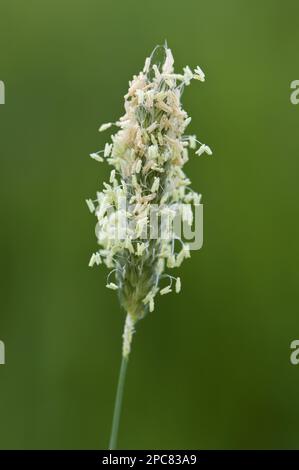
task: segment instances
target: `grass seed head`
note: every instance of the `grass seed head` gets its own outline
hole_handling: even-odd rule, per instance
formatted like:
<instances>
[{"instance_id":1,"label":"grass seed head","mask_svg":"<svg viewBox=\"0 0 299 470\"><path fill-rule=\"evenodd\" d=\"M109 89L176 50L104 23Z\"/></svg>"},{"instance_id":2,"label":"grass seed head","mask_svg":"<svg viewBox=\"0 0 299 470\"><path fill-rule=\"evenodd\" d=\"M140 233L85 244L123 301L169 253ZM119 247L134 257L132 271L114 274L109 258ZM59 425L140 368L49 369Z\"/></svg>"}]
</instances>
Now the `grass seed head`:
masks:
<instances>
[{"instance_id":1,"label":"grass seed head","mask_svg":"<svg viewBox=\"0 0 299 470\"><path fill-rule=\"evenodd\" d=\"M198 204L201 196L190 189L190 182L183 170L183 166L188 160L188 149L194 149L197 155L212 154L211 148L197 140L196 135L186 135L185 131L191 119L183 109L181 103L181 98L184 88L194 79L205 81L205 75L198 65L193 72L187 65L182 74L174 73L174 59L171 51L167 46L159 47L145 61L143 70L130 81L124 104L125 113L117 122L104 124L98 129L102 132L114 125L118 130L106 144L104 150L90 154L93 159L100 162L104 160L113 167L110 176L109 184L104 183L104 189L98 193L95 201L88 199L87 204L90 211L95 213L98 220L96 233L100 250L92 255L90 266L104 262L110 270L106 287L117 291L121 305L128 314L124 336L123 355L128 355L134 323L149 311L154 311L156 294L165 295L173 290L171 284L175 281L175 292L180 292L181 280L165 273L166 268L178 268L184 260L190 256L189 247L181 240L181 248L177 250L176 236L171 226L175 214L180 214L191 226L193 217L191 208L186 209L186 204ZM160 233L166 219L170 221L167 236L163 237ZM159 282L165 277L169 280L169 284L160 289ZM153 213L156 221L156 236L152 236L153 224ZM163 61L157 61L156 57L158 53L163 55Z\"/></svg>"}]
</instances>

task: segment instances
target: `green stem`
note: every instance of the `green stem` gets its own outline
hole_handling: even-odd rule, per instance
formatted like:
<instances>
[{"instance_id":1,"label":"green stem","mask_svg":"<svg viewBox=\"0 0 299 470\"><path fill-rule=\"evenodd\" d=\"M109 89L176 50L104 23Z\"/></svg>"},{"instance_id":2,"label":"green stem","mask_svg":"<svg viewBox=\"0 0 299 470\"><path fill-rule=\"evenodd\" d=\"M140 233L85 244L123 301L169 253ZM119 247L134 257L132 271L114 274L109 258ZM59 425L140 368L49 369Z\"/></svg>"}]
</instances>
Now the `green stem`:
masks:
<instances>
[{"instance_id":1,"label":"green stem","mask_svg":"<svg viewBox=\"0 0 299 470\"><path fill-rule=\"evenodd\" d=\"M127 313L124 329L122 337L123 338L122 359L118 382L112 423L112 427L109 444L109 450L115 450L116 448L118 433L122 403L124 388L127 367L131 346L132 339L135 329L134 330L135 321L129 313Z\"/></svg>"},{"instance_id":2,"label":"green stem","mask_svg":"<svg viewBox=\"0 0 299 470\"><path fill-rule=\"evenodd\" d=\"M115 450L116 448L118 433L120 417L122 405L122 401L125 381L127 367L128 361L128 356L122 356L122 360L121 365L118 382L116 397L113 417L111 434L110 439L109 446L109 450Z\"/></svg>"}]
</instances>

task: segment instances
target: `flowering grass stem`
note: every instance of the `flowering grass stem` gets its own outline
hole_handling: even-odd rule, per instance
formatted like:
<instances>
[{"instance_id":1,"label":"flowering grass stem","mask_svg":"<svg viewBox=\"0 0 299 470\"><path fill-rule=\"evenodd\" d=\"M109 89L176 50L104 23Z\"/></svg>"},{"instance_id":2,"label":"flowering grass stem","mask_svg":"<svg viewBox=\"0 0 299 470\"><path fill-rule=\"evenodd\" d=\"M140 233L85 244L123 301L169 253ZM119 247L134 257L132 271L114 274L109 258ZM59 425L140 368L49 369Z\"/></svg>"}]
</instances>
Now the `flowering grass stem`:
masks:
<instances>
[{"instance_id":1,"label":"flowering grass stem","mask_svg":"<svg viewBox=\"0 0 299 470\"><path fill-rule=\"evenodd\" d=\"M91 158L98 162L106 161L112 167L108 184L104 182L102 191L98 191L95 199L86 199L87 207L97 218L96 233L99 249L90 257L89 266L105 264L109 271L106 287L117 292L121 307L127 314L123 335L122 359L117 390L109 449L116 449L126 372L135 324L147 314L154 311L157 294L165 295L174 291L178 294L181 289L181 278L168 274L168 269L179 268L184 260L190 257L190 246L177 230L174 221L178 219L191 229L194 217L193 212L200 203L201 195L194 192L190 187L191 181L182 169L189 159L189 149L195 150L195 155L213 155L209 146L199 141L195 135L185 134L192 119L182 107L181 99L184 88L194 79L205 82L205 74L198 65L193 71L187 65L181 73L174 73L174 58L167 44L156 48L146 60L142 71L129 82L129 89L124 98L125 114L116 122L104 123L99 130L104 131L115 125L118 129L105 144L104 149L90 154ZM159 284L163 279L169 279L169 285Z\"/></svg>"}]
</instances>

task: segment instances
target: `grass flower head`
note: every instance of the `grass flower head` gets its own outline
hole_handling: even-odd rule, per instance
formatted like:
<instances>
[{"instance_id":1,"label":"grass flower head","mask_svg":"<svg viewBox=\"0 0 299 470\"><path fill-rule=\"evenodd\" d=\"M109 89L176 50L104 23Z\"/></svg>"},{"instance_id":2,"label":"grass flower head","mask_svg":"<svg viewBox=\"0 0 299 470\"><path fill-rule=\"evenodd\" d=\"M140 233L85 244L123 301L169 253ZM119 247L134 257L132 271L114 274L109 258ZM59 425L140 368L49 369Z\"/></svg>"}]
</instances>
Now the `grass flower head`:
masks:
<instances>
[{"instance_id":1,"label":"grass flower head","mask_svg":"<svg viewBox=\"0 0 299 470\"><path fill-rule=\"evenodd\" d=\"M107 282L107 287L117 291L121 305L129 316L131 327L149 311L153 311L155 298L159 292L163 295L172 291L172 280L176 281L175 292L180 292L181 281L165 273L165 269L179 267L184 259L190 256L188 247L182 240L180 250L176 251L175 232L170 230L167 237L158 236L151 238L150 233L152 228L153 208L157 222L157 233L163 228L163 218L172 221L177 213L191 225L193 218L189 203L198 204L201 196L190 189L190 182L183 170L184 165L188 160L188 150L199 148L194 152L198 155L212 154L211 148L197 140L196 136L186 134L186 129L191 120L183 109L181 103L181 98L184 88L194 79L204 81L205 75L198 65L193 72L187 65L181 75L174 72L174 61L171 50L166 46L157 48L146 60L143 70L130 81L128 92L125 96L125 113L116 123L104 123L99 130L104 131L114 126L118 129L102 151L90 154L92 159L101 162L105 159L113 168L110 175L109 183L104 183L104 189L98 193L95 201L88 199L87 204L90 211L95 213L98 220L97 235L100 250L92 255L89 265L99 264L103 261L110 270L109 279L113 276L113 282ZM160 64L155 63L154 55L162 50L165 60ZM169 278L169 285L160 289L160 281L164 278Z\"/></svg>"}]
</instances>

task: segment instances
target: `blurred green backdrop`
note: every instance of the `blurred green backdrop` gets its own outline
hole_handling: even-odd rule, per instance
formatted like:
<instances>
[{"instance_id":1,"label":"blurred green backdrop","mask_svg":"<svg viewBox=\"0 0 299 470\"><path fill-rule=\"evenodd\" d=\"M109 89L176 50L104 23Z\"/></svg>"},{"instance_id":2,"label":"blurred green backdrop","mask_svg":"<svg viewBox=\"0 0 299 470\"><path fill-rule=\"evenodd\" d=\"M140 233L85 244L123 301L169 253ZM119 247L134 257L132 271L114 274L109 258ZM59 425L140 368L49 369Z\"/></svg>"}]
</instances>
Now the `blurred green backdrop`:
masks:
<instances>
[{"instance_id":1,"label":"blurred green backdrop","mask_svg":"<svg viewBox=\"0 0 299 470\"><path fill-rule=\"evenodd\" d=\"M167 40L175 56L177 67L201 65L208 79L204 85L196 83L185 91L184 107L193 118L190 128L214 148L214 158L191 159L186 168L195 189L204 195L204 245L181 269L183 293L160 298L157 309L138 326L128 372L119 443L119 448L299 448L299 367L290 365L290 341L299 337L298 306L298 236L299 232L298 139L299 107L290 103L290 81L299 79L298 30L299 3L294 0L163 1L45 0L0 0L0 78L6 85L6 105L0 106L1 196L1 295L0 339L5 342L7 364L0 367L0 448L50 449L107 448L120 358L121 336L124 318L114 293L104 288L107 273L104 268L88 269L87 264L96 244L94 233L95 218L89 214L84 199L93 196L110 170L90 160L87 154L103 146L108 135L96 132L100 123L117 119L123 112L123 96L132 75L139 71L154 46Z\"/></svg>"}]
</instances>

